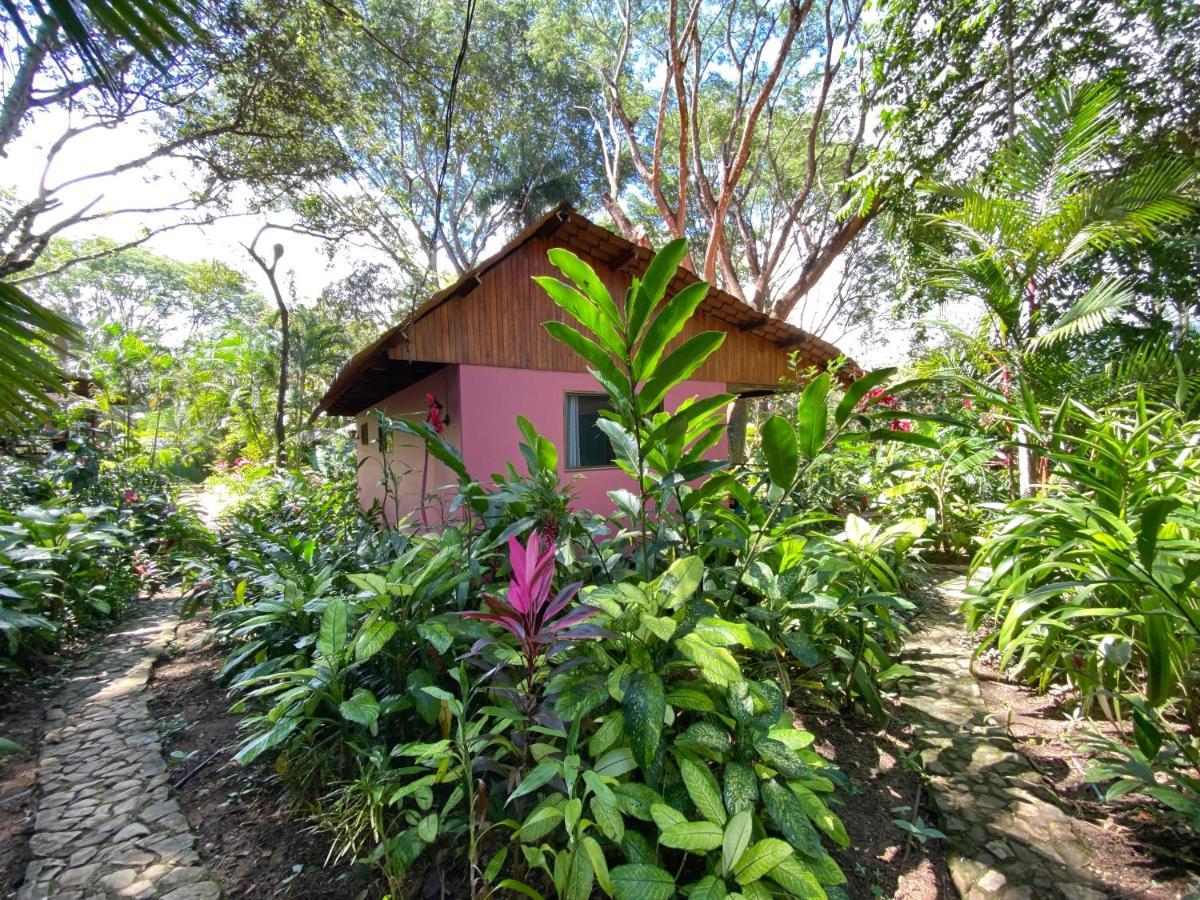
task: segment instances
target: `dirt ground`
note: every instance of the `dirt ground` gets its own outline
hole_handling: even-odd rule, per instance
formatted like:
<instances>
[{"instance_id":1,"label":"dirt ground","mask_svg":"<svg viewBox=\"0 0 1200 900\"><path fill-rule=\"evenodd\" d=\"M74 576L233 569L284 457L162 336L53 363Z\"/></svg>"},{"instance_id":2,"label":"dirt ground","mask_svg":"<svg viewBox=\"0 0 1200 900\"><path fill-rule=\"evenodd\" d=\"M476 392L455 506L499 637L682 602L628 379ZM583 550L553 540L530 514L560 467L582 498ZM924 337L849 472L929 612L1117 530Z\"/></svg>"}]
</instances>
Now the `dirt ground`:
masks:
<instances>
[{"instance_id":1,"label":"dirt ground","mask_svg":"<svg viewBox=\"0 0 1200 900\"><path fill-rule=\"evenodd\" d=\"M1038 694L1030 688L995 680L982 680L982 693L996 722L1008 730L1017 747L1056 794L1064 810L1084 824L1080 831L1089 846L1092 868L1101 876L1114 898L1136 898L1140 900L1170 900L1200 896L1200 845L1186 831L1150 811L1145 800L1130 795L1112 803L1104 802L1100 791L1084 781L1088 761L1077 745L1097 725L1071 715L1077 704L1072 692ZM996 669L986 659L980 666L980 673L996 677Z\"/></svg>"},{"instance_id":2,"label":"dirt ground","mask_svg":"<svg viewBox=\"0 0 1200 900\"><path fill-rule=\"evenodd\" d=\"M40 685L24 682L5 686L5 697L0 702L0 736L17 743L24 749L23 753L0 757L0 897L12 896L22 880L29 857L29 841L32 836L38 752L44 730L45 695Z\"/></svg>"},{"instance_id":3,"label":"dirt ground","mask_svg":"<svg viewBox=\"0 0 1200 900\"><path fill-rule=\"evenodd\" d=\"M221 653L198 644L205 626L194 621L179 627L176 644L157 666L152 677L150 707L164 734L163 751L177 784L190 773L191 777L174 791L198 839L200 855L230 897L251 899L280 897L352 899L362 896L366 885L352 866L335 863L325 866L330 840L322 833L312 830L302 813L296 811L274 773L261 766L242 767L231 760L240 743L237 726L239 717L228 712L229 702L224 689L213 680L221 661Z\"/></svg>"},{"instance_id":4,"label":"dirt ground","mask_svg":"<svg viewBox=\"0 0 1200 900\"><path fill-rule=\"evenodd\" d=\"M899 818L911 820L916 800L916 814L929 824L930 814L920 775L903 761L911 746L904 725L894 718L883 730L864 717L801 716L801 725L819 736L812 747L837 764L853 784L849 792L839 792L840 804L832 807L845 824L852 846L832 853L847 876L846 892L852 900L884 898L899 900L940 900L957 896L944 862L940 841L911 839L893 821Z\"/></svg>"}]
</instances>

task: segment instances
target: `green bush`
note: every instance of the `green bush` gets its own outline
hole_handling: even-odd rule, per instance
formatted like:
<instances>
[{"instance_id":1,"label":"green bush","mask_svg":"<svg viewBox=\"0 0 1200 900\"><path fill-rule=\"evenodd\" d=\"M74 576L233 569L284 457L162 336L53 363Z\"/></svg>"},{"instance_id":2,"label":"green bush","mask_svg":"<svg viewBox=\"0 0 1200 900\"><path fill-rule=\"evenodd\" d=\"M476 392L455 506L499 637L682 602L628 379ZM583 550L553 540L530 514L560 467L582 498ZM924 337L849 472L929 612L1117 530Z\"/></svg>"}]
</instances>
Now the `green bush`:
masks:
<instances>
[{"instance_id":1,"label":"green bush","mask_svg":"<svg viewBox=\"0 0 1200 900\"><path fill-rule=\"evenodd\" d=\"M138 469L128 470L102 460L82 447L70 454L51 456L41 467L6 461L0 471L0 494L6 501L0 512L0 668L17 671L38 655L120 618L135 595L152 592L176 573L176 557L201 535L198 524L172 500L166 481L156 473ZM80 477L95 463L97 477Z\"/></svg>"},{"instance_id":2,"label":"green bush","mask_svg":"<svg viewBox=\"0 0 1200 900\"><path fill-rule=\"evenodd\" d=\"M979 579L976 598L967 603L968 620L973 629L989 619L996 624L977 652L997 648L1001 664L1043 689L1062 682L1078 689L1086 710L1100 709L1109 720L1132 720L1137 747L1127 748L1129 767L1117 793L1131 791L1130 774L1135 772L1147 794L1163 799L1153 773L1157 765L1174 773L1180 789L1192 793L1192 816L1200 796L1194 770L1200 760L1200 522L1200 425L1172 407L1152 410L1144 402L1096 411L1068 402L1060 409L1043 450L1052 477L1041 493L1009 503L971 565ZM1114 746L1101 747L1109 759Z\"/></svg>"},{"instance_id":3,"label":"green bush","mask_svg":"<svg viewBox=\"0 0 1200 900\"><path fill-rule=\"evenodd\" d=\"M931 438L892 431L885 422L896 414L862 407L866 393L890 379L890 370L853 382L834 403L830 375L821 375L800 395L795 416L771 418L763 429L761 460L736 476L704 454L721 438L729 395L659 409L665 393L694 373L724 337L710 332L673 344L707 288L701 284L663 301L683 245L664 248L619 308L581 260L559 249L550 258L574 282L539 281L580 327L548 322L550 332L584 357L610 396L603 428L632 487L611 493L618 512L606 520L571 511L557 476L557 450L522 420L524 475L512 467L490 488L467 472L457 451L426 426L384 421L381 425L417 436L458 475L463 522L432 535L377 530L363 517L320 516L324 493L302 484L244 503L233 516L205 595L231 651L222 673L246 714L242 762L269 755L335 836L338 851L372 864L393 892L430 846L466 859L461 892L479 896L506 890L530 895L642 897L712 894L839 896L844 877L827 849L849 844L835 811L844 777L811 747L815 736L796 727L788 702L887 714L881 689L905 672L889 660L913 607L903 599L900 569L926 521L910 518L891 525L804 508L809 473L836 463L837 450L892 440L930 448Z\"/></svg>"}]
</instances>

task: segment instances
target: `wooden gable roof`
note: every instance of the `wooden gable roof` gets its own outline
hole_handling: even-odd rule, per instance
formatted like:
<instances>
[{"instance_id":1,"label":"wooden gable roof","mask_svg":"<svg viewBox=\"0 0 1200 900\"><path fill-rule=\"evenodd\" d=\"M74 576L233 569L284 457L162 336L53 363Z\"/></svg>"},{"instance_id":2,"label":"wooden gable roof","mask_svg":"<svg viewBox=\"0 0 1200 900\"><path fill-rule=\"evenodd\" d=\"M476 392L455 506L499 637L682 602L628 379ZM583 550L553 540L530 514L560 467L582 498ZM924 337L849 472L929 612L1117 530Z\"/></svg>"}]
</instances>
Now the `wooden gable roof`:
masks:
<instances>
[{"instance_id":1,"label":"wooden gable roof","mask_svg":"<svg viewBox=\"0 0 1200 900\"><path fill-rule=\"evenodd\" d=\"M567 321L567 317L531 279L537 275L560 276L546 258L553 247L566 247L591 264L615 298L622 298L635 275L645 270L654 252L599 226L564 204L553 209L494 254L422 304L406 319L358 354L340 371L316 409L331 415L354 415L447 364L460 363L558 371L586 371L586 363L547 334L541 323L552 320ZM702 331L719 330L728 333L723 346L694 374L694 379L723 382L739 392L774 388L789 373L789 356L796 353L801 366L822 366L841 355L837 347L786 322L765 315L727 293L712 286L676 343ZM668 297L700 279L682 267L668 286Z\"/></svg>"}]
</instances>

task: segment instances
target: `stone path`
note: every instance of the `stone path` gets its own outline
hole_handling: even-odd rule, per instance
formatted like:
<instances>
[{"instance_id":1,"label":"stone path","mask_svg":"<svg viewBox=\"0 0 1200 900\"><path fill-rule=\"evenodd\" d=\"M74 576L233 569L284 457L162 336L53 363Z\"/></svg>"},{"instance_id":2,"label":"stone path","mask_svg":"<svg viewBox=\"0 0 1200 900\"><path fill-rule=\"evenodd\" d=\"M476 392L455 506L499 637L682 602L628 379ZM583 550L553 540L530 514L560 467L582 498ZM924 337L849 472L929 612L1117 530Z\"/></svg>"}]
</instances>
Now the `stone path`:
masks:
<instances>
[{"instance_id":1,"label":"stone path","mask_svg":"<svg viewBox=\"0 0 1200 900\"><path fill-rule=\"evenodd\" d=\"M39 797L29 865L17 900L119 898L160 898L164 900L212 900L221 896L220 885L200 863L188 822L170 792L167 770L161 755L159 738L143 693L154 662L171 640L176 622L169 599L144 604L139 615L97 645L73 670L46 715L50 728L41 747L38 779Z\"/></svg>"},{"instance_id":2,"label":"stone path","mask_svg":"<svg viewBox=\"0 0 1200 900\"><path fill-rule=\"evenodd\" d=\"M964 595L962 577L940 585L941 603L932 605L921 618L921 629L905 644L904 661L918 673L902 691L903 718L911 725L926 773L929 790L941 820L937 823L947 836L947 861L956 889L968 900L1020 900L1024 898L1066 898L1070 900L1100 900L1106 896L1099 878L1088 870L1088 848L1037 773L1015 749L1005 730L990 719L977 682L969 670L969 651L961 644L966 625L957 609Z\"/></svg>"}]
</instances>

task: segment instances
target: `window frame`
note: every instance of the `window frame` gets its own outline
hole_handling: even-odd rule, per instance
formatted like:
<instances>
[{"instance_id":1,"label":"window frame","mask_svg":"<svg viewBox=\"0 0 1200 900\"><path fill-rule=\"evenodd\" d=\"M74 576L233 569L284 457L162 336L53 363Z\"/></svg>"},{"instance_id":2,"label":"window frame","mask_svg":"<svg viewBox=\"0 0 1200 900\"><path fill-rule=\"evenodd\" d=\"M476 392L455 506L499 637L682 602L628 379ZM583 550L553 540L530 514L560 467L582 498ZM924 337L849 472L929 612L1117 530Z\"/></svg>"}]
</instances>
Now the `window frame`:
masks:
<instances>
[{"instance_id":1,"label":"window frame","mask_svg":"<svg viewBox=\"0 0 1200 900\"><path fill-rule=\"evenodd\" d=\"M619 470L615 457L615 449L613 453L613 461L602 465L582 465L574 466L570 464L571 455L570 438L572 432L571 423L571 398L579 397L609 399L608 394L598 391L568 390L563 392L563 467L565 472L581 472ZM608 442L608 437L604 434L604 439Z\"/></svg>"}]
</instances>

